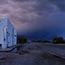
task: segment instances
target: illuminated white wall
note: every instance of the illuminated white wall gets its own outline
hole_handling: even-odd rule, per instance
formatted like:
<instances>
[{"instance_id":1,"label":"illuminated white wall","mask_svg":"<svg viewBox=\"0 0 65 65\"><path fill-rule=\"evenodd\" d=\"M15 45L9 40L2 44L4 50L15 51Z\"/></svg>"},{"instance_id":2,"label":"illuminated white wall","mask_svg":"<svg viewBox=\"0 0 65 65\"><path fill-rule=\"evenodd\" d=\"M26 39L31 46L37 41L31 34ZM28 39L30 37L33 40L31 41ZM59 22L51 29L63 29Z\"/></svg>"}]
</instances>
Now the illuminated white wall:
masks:
<instances>
[{"instance_id":1,"label":"illuminated white wall","mask_svg":"<svg viewBox=\"0 0 65 65\"><path fill-rule=\"evenodd\" d=\"M16 45L16 31L15 33L16 30L10 22L8 18L3 18L1 19L0 20L0 43L2 46L2 48L6 48L11 46Z\"/></svg>"}]
</instances>

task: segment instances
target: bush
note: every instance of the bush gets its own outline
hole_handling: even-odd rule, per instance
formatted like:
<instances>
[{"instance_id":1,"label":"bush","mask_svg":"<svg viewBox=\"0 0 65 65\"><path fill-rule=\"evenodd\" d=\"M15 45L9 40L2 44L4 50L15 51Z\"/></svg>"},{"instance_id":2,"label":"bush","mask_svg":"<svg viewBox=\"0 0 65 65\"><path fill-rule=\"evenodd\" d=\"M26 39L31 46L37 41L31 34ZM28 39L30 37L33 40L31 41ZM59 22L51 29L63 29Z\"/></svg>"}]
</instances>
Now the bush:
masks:
<instances>
[{"instance_id":1,"label":"bush","mask_svg":"<svg viewBox=\"0 0 65 65\"><path fill-rule=\"evenodd\" d=\"M19 37L17 37L17 43L26 43L27 41L27 39L23 36Z\"/></svg>"},{"instance_id":2,"label":"bush","mask_svg":"<svg viewBox=\"0 0 65 65\"><path fill-rule=\"evenodd\" d=\"M54 37L52 41L54 43L65 43L65 40L61 37Z\"/></svg>"}]
</instances>

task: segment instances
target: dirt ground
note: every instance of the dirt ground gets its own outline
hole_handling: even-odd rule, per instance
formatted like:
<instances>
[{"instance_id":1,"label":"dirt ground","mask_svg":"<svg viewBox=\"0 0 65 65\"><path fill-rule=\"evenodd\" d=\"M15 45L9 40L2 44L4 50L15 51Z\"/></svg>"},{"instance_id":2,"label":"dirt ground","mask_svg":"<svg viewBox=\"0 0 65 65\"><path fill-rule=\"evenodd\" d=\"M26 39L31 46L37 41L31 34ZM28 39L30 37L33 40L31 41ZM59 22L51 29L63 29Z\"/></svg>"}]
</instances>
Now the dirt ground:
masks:
<instances>
[{"instance_id":1,"label":"dirt ground","mask_svg":"<svg viewBox=\"0 0 65 65\"><path fill-rule=\"evenodd\" d=\"M43 53L43 54L39 52L40 53L35 52L37 53L32 52L34 53L26 53L22 54L14 53L0 53L0 65L65 65L65 59L59 58L55 56L51 55L47 53Z\"/></svg>"}]
</instances>

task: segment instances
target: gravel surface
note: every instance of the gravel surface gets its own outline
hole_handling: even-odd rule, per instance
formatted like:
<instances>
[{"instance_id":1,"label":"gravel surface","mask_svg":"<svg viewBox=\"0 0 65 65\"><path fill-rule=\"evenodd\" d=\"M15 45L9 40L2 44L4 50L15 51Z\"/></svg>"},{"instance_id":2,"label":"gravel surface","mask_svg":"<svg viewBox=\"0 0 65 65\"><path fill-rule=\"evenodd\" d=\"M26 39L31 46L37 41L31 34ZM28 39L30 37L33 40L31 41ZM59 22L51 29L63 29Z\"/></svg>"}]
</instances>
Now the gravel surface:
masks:
<instances>
[{"instance_id":1,"label":"gravel surface","mask_svg":"<svg viewBox=\"0 0 65 65\"><path fill-rule=\"evenodd\" d=\"M0 65L65 65L65 59L59 58L50 54L46 53L41 54L41 53L38 52L34 53L35 51L32 53L26 53L22 55L17 54L13 53L15 54L11 53L3 53L5 54L1 53L0 56L1 56L0 61ZM2 56L3 55L5 56Z\"/></svg>"},{"instance_id":2,"label":"gravel surface","mask_svg":"<svg viewBox=\"0 0 65 65\"><path fill-rule=\"evenodd\" d=\"M21 47L21 51L20 49L18 53L12 53L11 52L9 53L4 52L6 53L3 52L3 54L1 51L0 56L0 65L65 65L65 59L63 59L59 57L52 55L48 53L46 53L41 50L42 49L42 45L40 48L40 45L34 45L30 46L32 45L27 46L27 44L25 48L25 45L22 49Z\"/></svg>"}]
</instances>

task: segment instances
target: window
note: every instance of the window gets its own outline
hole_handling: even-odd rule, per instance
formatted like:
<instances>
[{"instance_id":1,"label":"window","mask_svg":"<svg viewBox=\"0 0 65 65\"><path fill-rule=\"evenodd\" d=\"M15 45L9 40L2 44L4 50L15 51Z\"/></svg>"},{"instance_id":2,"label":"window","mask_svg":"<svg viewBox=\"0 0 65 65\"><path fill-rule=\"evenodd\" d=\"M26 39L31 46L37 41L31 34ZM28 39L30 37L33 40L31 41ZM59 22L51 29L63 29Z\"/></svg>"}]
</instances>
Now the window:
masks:
<instances>
[{"instance_id":1,"label":"window","mask_svg":"<svg viewBox=\"0 0 65 65\"><path fill-rule=\"evenodd\" d=\"M2 44L0 44L0 48L2 48Z\"/></svg>"},{"instance_id":2,"label":"window","mask_svg":"<svg viewBox=\"0 0 65 65\"><path fill-rule=\"evenodd\" d=\"M17 36L15 35L14 35L15 37Z\"/></svg>"},{"instance_id":3,"label":"window","mask_svg":"<svg viewBox=\"0 0 65 65\"><path fill-rule=\"evenodd\" d=\"M5 37L4 40L5 42Z\"/></svg>"}]
</instances>

